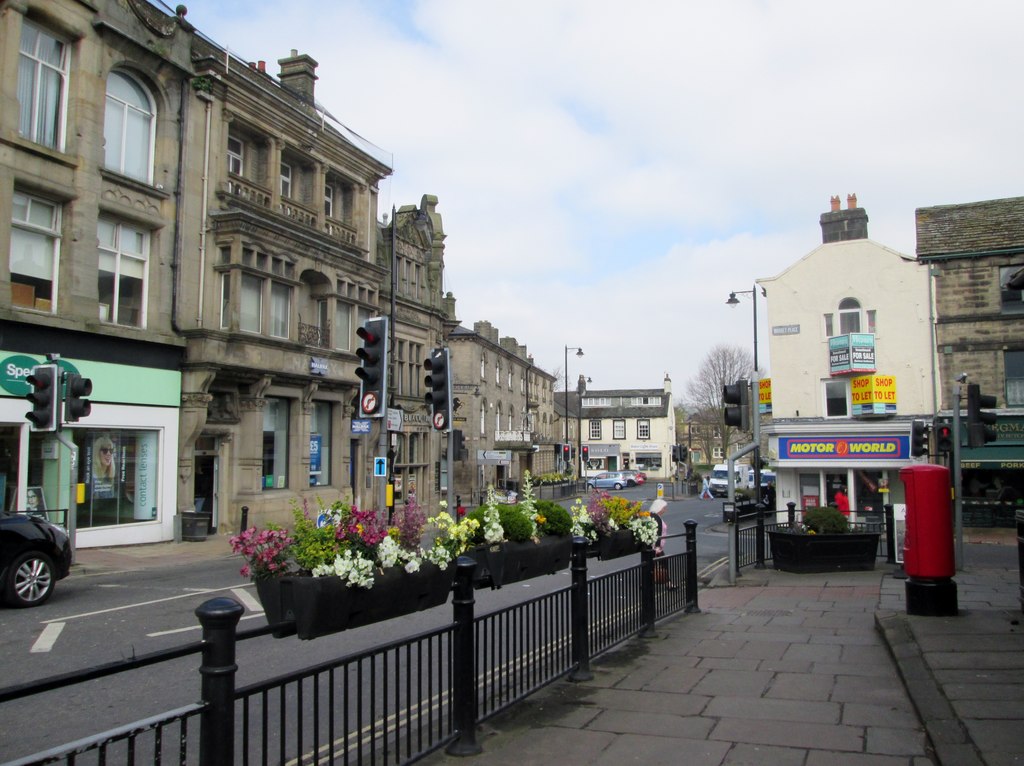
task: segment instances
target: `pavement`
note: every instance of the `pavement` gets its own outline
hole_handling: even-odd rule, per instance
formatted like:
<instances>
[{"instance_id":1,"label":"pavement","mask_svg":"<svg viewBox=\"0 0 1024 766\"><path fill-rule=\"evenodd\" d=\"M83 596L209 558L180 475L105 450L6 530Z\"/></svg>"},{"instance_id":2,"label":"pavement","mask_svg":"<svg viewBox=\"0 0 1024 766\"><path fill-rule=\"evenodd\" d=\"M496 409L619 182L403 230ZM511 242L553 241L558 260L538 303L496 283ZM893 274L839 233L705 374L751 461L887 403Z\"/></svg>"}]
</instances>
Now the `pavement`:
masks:
<instances>
[{"instance_id":1,"label":"pavement","mask_svg":"<svg viewBox=\"0 0 1024 766\"><path fill-rule=\"evenodd\" d=\"M483 750L468 762L500 766L557 762L562 766L621 766L625 764L817 766L959 766L1024 764L1024 632L1015 534L967 531L965 567L955 575L959 613L954 617L907 616L903 572L886 563L869 572L800 575L746 567L734 586L718 575L699 591L700 613L676 616L660 623L654 637L632 640L592 661L593 680L582 682L559 681L480 725L476 740ZM232 555L225 536L205 541L79 550L72 576L180 565ZM418 762L431 765L466 764L468 760L439 751ZM989 544L988 555L974 556Z\"/></svg>"}]
</instances>

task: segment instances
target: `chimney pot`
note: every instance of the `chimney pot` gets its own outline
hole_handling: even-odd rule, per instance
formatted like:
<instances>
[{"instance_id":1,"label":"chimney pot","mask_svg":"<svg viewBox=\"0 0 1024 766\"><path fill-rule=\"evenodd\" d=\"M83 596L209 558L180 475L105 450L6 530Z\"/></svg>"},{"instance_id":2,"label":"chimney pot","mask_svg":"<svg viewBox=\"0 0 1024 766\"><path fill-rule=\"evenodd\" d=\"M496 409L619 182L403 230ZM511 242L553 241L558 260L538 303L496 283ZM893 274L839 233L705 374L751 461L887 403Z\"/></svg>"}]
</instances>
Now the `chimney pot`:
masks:
<instances>
[{"instance_id":1,"label":"chimney pot","mask_svg":"<svg viewBox=\"0 0 1024 766\"><path fill-rule=\"evenodd\" d=\"M853 194L849 194L847 198L847 205L848 209L852 210L857 208L857 197L855 193Z\"/></svg>"},{"instance_id":2,"label":"chimney pot","mask_svg":"<svg viewBox=\"0 0 1024 766\"><path fill-rule=\"evenodd\" d=\"M833 212L839 211L841 206L840 196L835 195L830 198L831 210Z\"/></svg>"},{"instance_id":3,"label":"chimney pot","mask_svg":"<svg viewBox=\"0 0 1024 766\"><path fill-rule=\"evenodd\" d=\"M265 73L266 69L266 64L265 60L259 60L257 63L257 68L260 73Z\"/></svg>"}]
</instances>

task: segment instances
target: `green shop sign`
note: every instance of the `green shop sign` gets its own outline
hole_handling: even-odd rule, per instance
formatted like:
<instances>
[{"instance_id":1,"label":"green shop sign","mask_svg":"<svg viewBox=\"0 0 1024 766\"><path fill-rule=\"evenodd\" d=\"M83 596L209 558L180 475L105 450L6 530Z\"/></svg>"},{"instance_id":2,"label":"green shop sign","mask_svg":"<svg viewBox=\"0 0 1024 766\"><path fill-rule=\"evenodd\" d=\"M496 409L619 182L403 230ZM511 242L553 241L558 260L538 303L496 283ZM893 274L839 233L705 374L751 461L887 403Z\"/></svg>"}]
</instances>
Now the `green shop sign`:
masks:
<instances>
[{"instance_id":1,"label":"green shop sign","mask_svg":"<svg viewBox=\"0 0 1024 766\"><path fill-rule=\"evenodd\" d=\"M25 355L16 355L5 358L0 364L0 388L15 396L26 397L32 390L26 379L31 373L33 366L46 363L47 359L38 359ZM65 371L73 373L79 373L79 369L66 360L61 359L56 362Z\"/></svg>"}]
</instances>

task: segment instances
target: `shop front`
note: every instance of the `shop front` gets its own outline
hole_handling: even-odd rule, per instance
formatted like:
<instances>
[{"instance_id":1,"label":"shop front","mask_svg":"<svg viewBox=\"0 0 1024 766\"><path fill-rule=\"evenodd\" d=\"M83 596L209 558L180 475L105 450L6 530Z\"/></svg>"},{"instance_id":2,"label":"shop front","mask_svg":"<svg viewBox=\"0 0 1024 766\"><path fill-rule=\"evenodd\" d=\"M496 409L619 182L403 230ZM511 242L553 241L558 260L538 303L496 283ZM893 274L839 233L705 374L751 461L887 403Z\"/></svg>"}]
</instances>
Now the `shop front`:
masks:
<instances>
[{"instance_id":1,"label":"shop front","mask_svg":"<svg viewBox=\"0 0 1024 766\"><path fill-rule=\"evenodd\" d=\"M0 350L0 497L6 510L44 510L55 523L68 524L67 513L73 512L76 548L157 542L173 539L173 519L175 511L175 474L181 385L178 371L71 358L59 359L60 367L93 380L92 413L77 423L65 425L60 434L31 431L25 415L29 406L24 397L31 389L26 380L33 366L48 361L42 356Z\"/></svg>"},{"instance_id":2,"label":"shop front","mask_svg":"<svg viewBox=\"0 0 1024 766\"><path fill-rule=\"evenodd\" d=\"M845 432L781 433L770 437L770 452L777 467L776 510L786 510L788 502L794 502L798 510L831 505L850 512L853 518L869 518L881 515L885 504L903 504L904 490L899 478L899 469L911 464L909 435L891 427L885 431L858 432L852 428Z\"/></svg>"},{"instance_id":3,"label":"shop front","mask_svg":"<svg viewBox=\"0 0 1024 766\"><path fill-rule=\"evenodd\" d=\"M996 441L979 448L963 447L961 453L963 526L976 527L1014 527L1016 509L1024 507L1024 417L999 416L994 426Z\"/></svg>"},{"instance_id":4,"label":"shop front","mask_svg":"<svg viewBox=\"0 0 1024 766\"><path fill-rule=\"evenodd\" d=\"M588 442L588 459L584 470L586 475L592 476L602 472L619 470L622 465L621 459L620 448L619 444L604 444Z\"/></svg>"}]
</instances>

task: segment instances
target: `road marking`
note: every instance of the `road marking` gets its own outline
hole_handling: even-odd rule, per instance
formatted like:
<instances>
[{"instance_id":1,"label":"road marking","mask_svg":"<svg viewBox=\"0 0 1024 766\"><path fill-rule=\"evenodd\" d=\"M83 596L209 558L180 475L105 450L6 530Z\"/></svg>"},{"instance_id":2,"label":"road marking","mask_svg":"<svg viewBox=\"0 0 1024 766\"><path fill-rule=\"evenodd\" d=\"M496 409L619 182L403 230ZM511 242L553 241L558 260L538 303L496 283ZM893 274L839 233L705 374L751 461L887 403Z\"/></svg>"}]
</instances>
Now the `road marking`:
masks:
<instances>
[{"instance_id":1,"label":"road marking","mask_svg":"<svg viewBox=\"0 0 1024 766\"><path fill-rule=\"evenodd\" d=\"M238 586L227 586L222 588L195 590L191 592L180 595L131 604L124 605L96 611L72 615L43 621L44 624L83 618L125 610L140 607L164 603L185 598L192 598L196 595L202 594L215 593L227 590L233 590Z\"/></svg>"},{"instance_id":2,"label":"road marking","mask_svg":"<svg viewBox=\"0 0 1024 766\"><path fill-rule=\"evenodd\" d=\"M200 630L202 629L202 625L195 625L186 627L155 632L144 634L148 637L158 637ZM239 619L242 621L259 618L264 615L261 613L247 614Z\"/></svg>"},{"instance_id":3,"label":"road marking","mask_svg":"<svg viewBox=\"0 0 1024 766\"><path fill-rule=\"evenodd\" d=\"M250 591L242 588L237 587L232 589L232 593L242 604L248 611L262 614L264 610L258 599L254 598Z\"/></svg>"},{"instance_id":4,"label":"road marking","mask_svg":"<svg viewBox=\"0 0 1024 766\"><path fill-rule=\"evenodd\" d=\"M51 651L52 647L63 630L65 622L51 622L46 624L41 633L30 649L30 653L43 653Z\"/></svg>"}]
</instances>

